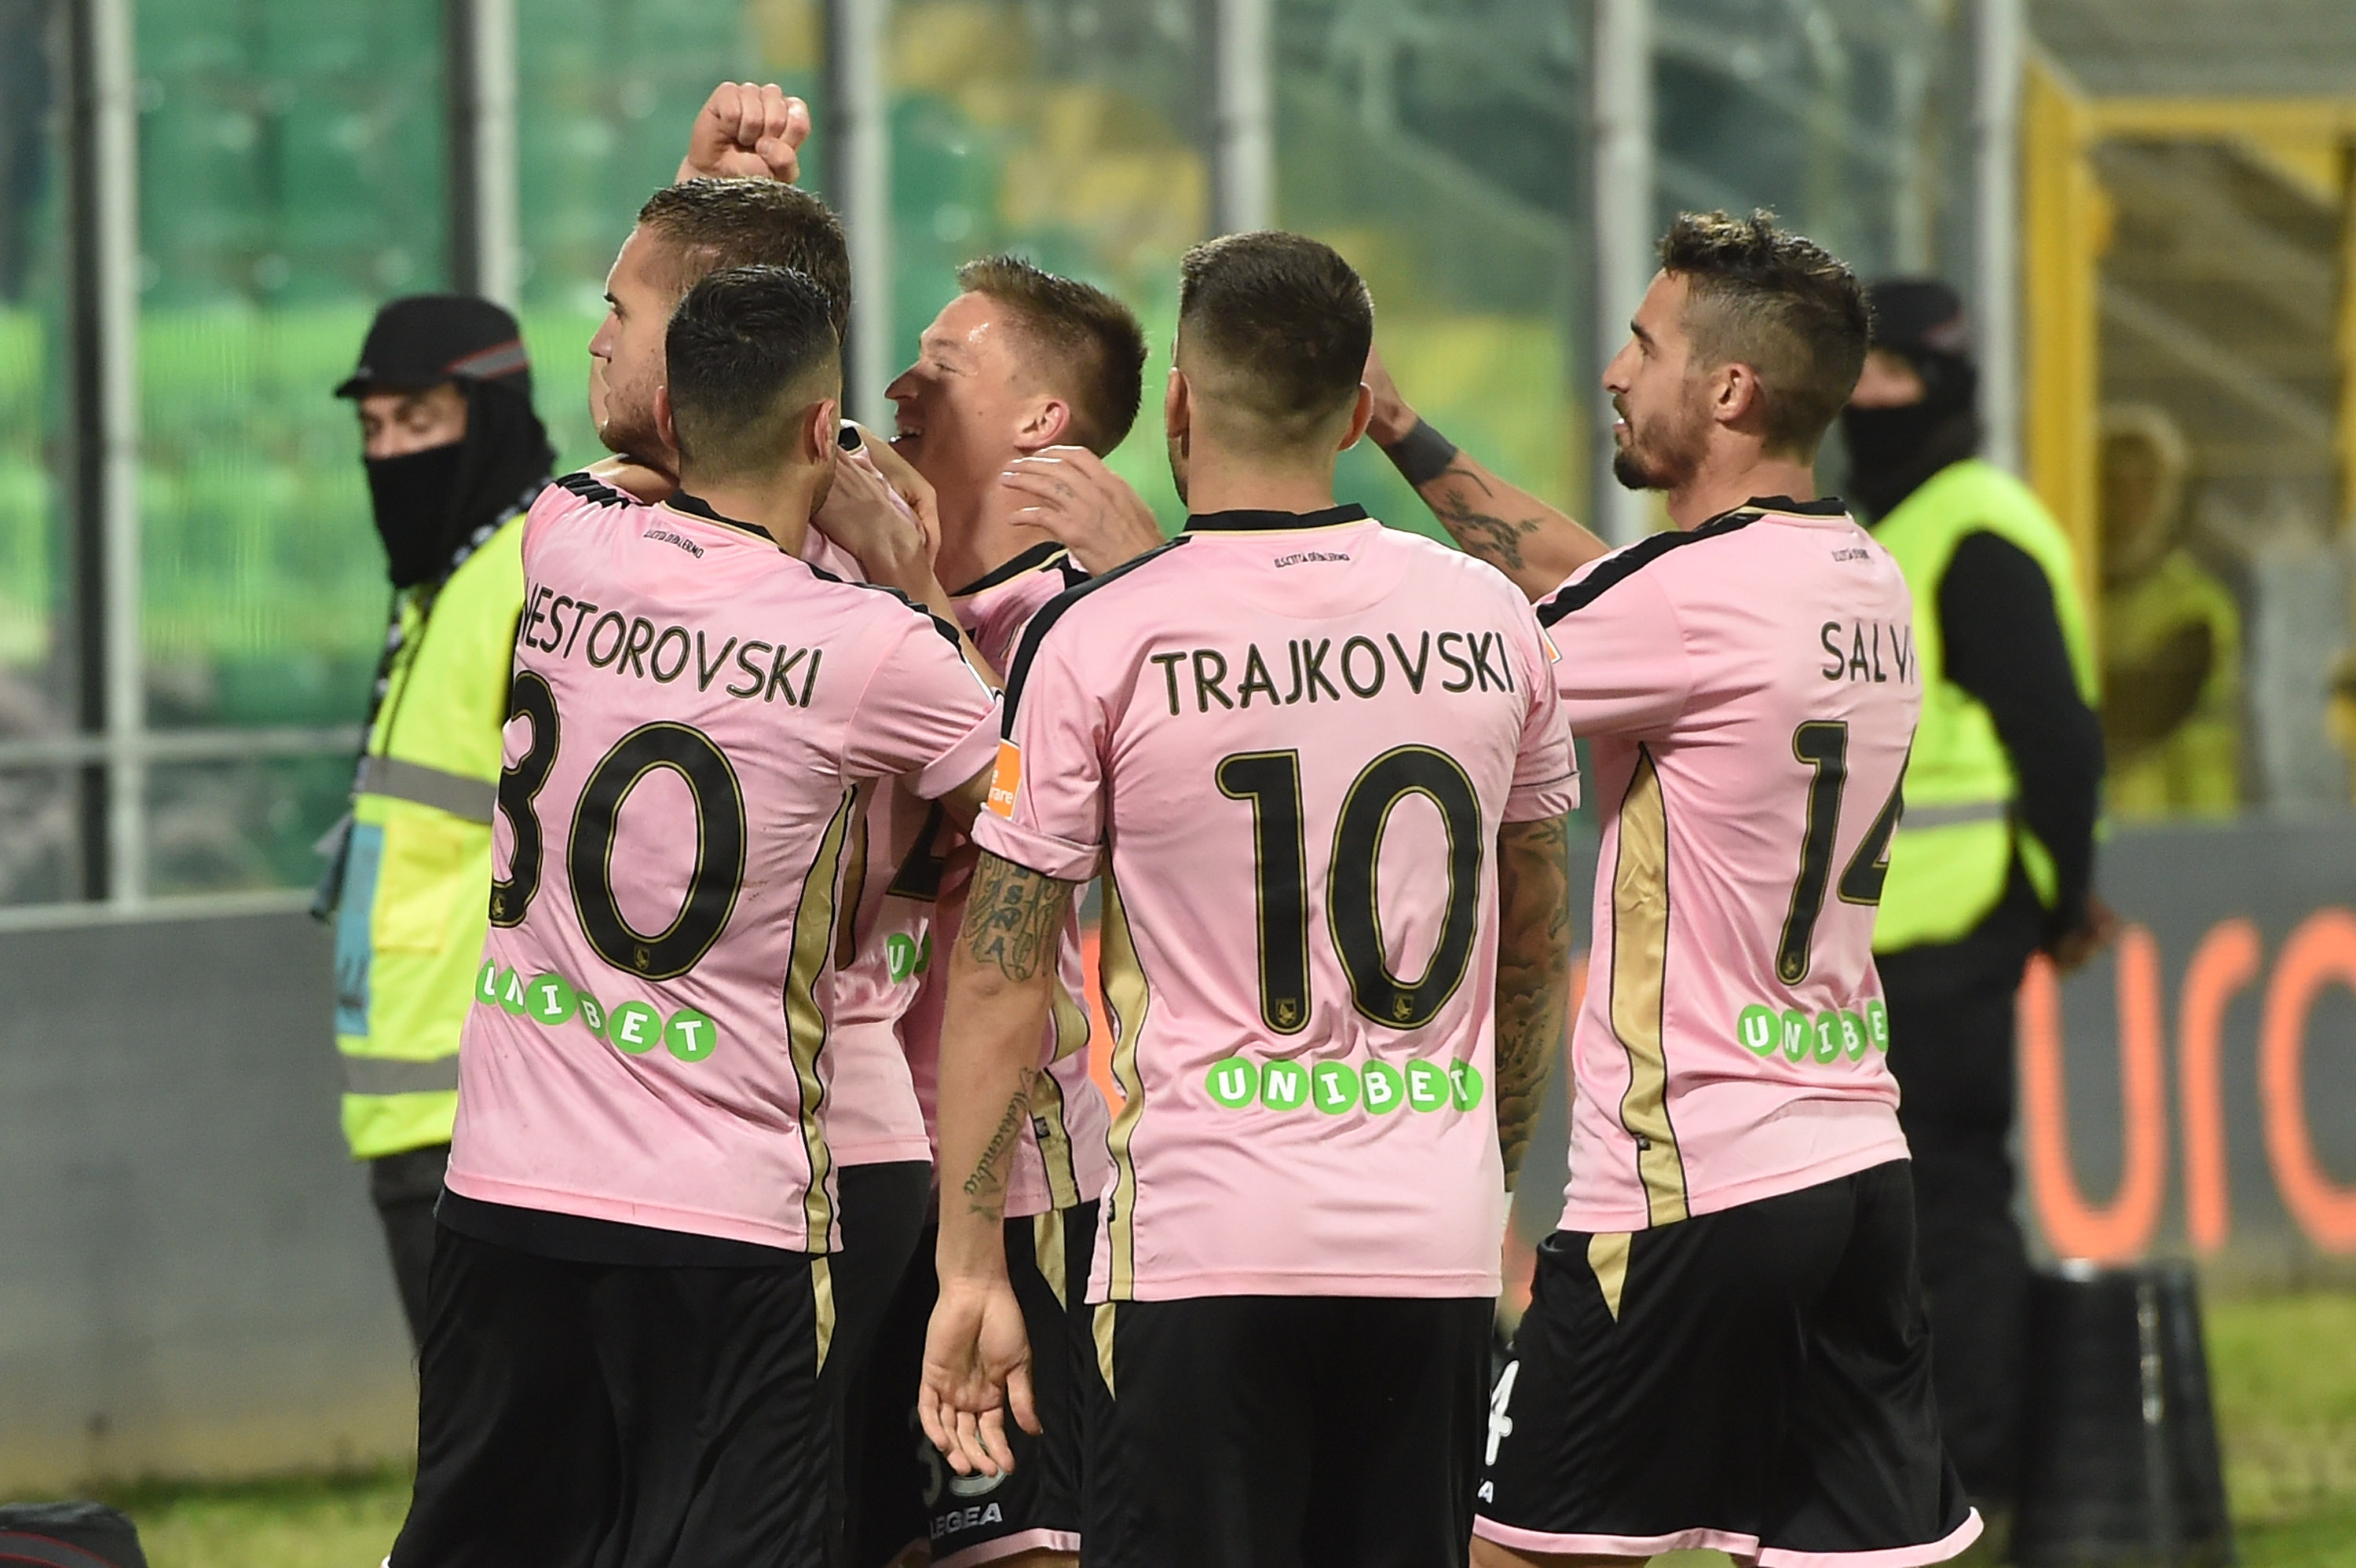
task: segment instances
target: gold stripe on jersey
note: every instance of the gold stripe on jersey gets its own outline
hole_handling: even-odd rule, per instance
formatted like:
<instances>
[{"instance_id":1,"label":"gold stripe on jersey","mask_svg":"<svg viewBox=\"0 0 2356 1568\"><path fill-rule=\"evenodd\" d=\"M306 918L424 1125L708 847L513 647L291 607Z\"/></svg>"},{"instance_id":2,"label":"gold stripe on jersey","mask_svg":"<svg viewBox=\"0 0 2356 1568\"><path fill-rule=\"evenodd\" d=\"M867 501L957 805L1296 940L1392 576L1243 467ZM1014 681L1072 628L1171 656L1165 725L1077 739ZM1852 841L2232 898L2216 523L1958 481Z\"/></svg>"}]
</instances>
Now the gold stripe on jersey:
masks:
<instances>
[{"instance_id":1,"label":"gold stripe on jersey","mask_svg":"<svg viewBox=\"0 0 2356 1568\"><path fill-rule=\"evenodd\" d=\"M872 801L875 784L862 785L862 792L868 798L859 815L857 828L851 840L851 854L844 879L837 923L836 964L839 970L850 968L859 957L857 923L863 898L869 859Z\"/></svg>"},{"instance_id":2,"label":"gold stripe on jersey","mask_svg":"<svg viewBox=\"0 0 2356 1568\"><path fill-rule=\"evenodd\" d=\"M836 1329L837 1311L831 1279L830 1259L824 1255L813 1259L811 1270L817 1342L816 1369L823 1371Z\"/></svg>"},{"instance_id":3,"label":"gold stripe on jersey","mask_svg":"<svg viewBox=\"0 0 2356 1568\"><path fill-rule=\"evenodd\" d=\"M1606 1306L1616 1323L1620 1317L1633 1238L1626 1232L1591 1234L1587 1253L1590 1266L1596 1278Z\"/></svg>"},{"instance_id":4,"label":"gold stripe on jersey","mask_svg":"<svg viewBox=\"0 0 2356 1568\"><path fill-rule=\"evenodd\" d=\"M1055 1296L1059 1307L1068 1307L1066 1232L1062 1209L1052 1209L1033 1218L1033 1239L1034 1264Z\"/></svg>"},{"instance_id":5,"label":"gold stripe on jersey","mask_svg":"<svg viewBox=\"0 0 2356 1568\"><path fill-rule=\"evenodd\" d=\"M1637 1143L1636 1163L1653 1225L1670 1223L1688 1218L1685 1171L1666 1104L1667 1075L1663 1024L1669 921L1666 806L1650 749L1639 746L1636 768L1620 810L1616 863L1613 871L1613 921L1610 1013L1612 1029L1629 1061L1630 1083L1620 1107L1620 1123Z\"/></svg>"},{"instance_id":6,"label":"gold stripe on jersey","mask_svg":"<svg viewBox=\"0 0 2356 1568\"><path fill-rule=\"evenodd\" d=\"M1044 1071L1033 1083L1033 1104L1035 1136L1048 1185L1051 1207L1060 1210L1073 1207L1085 1200L1077 1184L1076 1158L1066 1116L1066 1104L1061 1082ZM1057 977L1053 984L1051 1015L1055 1036L1052 1061L1058 1062L1087 1049L1089 1032L1088 1016Z\"/></svg>"},{"instance_id":7,"label":"gold stripe on jersey","mask_svg":"<svg viewBox=\"0 0 2356 1568\"><path fill-rule=\"evenodd\" d=\"M847 790L822 837L805 881L793 927L784 1001L789 1051L799 1088L799 1123L809 1164L809 1180L805 1200L806 1250L814 1253L829 1252L832 1210L826 1185L832 1163L820 1115L826 1089L818 1067L828 1037L828 1020L816 991L833 940L836 897L848 833L857 798L856 791Z\"/></svg>"},{"instance_id":8,"label":"gold stripe on jersey","mask_svg":"<svg viewBox=\"0 0 2356 1568\"><path fill-rule=\"evenodd\" d=\"M1103 1218L1108 1234L1108 1299L1122 1300L1133 1298L1137 1179L1130 1148L1146 1105L1136 1062L1138 1045L1151 1006L1150 986L1141 969L1121 898L1108 867L1101 878L1100 961L1101 984L1116 1040L1110 1067L1125 1100L1112 1120L1108 1141L1116 1175ZM1099 1348L1109 1377L1108 1326L1099 1326Z\"/></svg>"},{"instance_id":9,"label":"gold stripe on jersey","mask_svg":"<svg viewBox=\"0 0 2356 1568\"><path fill-rule=\"evenodd\" d=\"M1098 1369L1108 1395L1116 1395L1114 1371L1114 1349L1117 1316L1117 1308L1112 1301L1094 1305L1092 1311L1092 1334L1096 1349Z\"/></svg>"}]
</instances>

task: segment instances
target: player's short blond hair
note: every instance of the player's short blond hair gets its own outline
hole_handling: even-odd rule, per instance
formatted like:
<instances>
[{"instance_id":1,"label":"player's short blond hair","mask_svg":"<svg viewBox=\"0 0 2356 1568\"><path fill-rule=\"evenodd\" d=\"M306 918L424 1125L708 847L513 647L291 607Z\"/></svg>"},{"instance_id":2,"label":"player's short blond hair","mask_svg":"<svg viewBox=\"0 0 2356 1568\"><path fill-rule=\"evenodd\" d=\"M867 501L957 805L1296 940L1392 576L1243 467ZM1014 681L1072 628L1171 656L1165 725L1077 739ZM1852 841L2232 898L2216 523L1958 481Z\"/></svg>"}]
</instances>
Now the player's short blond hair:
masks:
<instances>
[{"instance_id":1,"label":"player's short blond hair","mask_svg":"<svg viewBox=\"0 0 2356 1568\"><path fill-rule=\"evenodd\" d=\"M721 270L751 266L783 267L803 274L825 293L837 338L845 332L851 303L851 273L845 240L839 219L821 199L798 187L775 180L749 178L699 178L659 189L638 211L637 225L662 239L670 249L675 290L680 299L701 280Z\"/></svg>"},{"instance_id":2,"label":"player's short blond hair","mask_svg":"<svg viewBox=\"0 0 2356 1568\"><path fill-rule=\"evenodd\" d=\"M1018 256L1002 253L972 260L960 267L956 277L962 292L980 294L1007 307L1023 334L1042 352L1033 362L1033 373L1066 397L1073 414L1073 441L1101 456L1109 454L1127 437L1140 409L1147 344L1136 315L1118 298L1084 282L1047 272Z\"/></svg>"}]
</instances>

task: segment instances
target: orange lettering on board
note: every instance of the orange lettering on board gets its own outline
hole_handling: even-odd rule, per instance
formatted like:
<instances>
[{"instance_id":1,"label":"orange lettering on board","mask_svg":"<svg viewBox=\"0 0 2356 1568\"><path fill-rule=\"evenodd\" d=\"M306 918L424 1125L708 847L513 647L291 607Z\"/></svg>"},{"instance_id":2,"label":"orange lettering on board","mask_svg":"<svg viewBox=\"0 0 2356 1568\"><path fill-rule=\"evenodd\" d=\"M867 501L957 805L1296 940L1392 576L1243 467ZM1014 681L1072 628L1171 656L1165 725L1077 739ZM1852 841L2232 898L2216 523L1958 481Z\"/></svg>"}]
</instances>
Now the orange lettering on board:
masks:
<instances>
[{"instance_id":1,"label":"orange lettering on board","mask_svg":"<svg viewBox=\"0 0 2356 1568\"><path fill-rule=\"evenodd\" d=\"M2356 990L2356 915L2340 907L2318 911L2295 929L2282 949L2265 995L2259 1041L2259 1084L2266 1150L2278 1189L2293 1217L2318 1248L2332 1253L2356 1253L2356 1189L2336 1184L2318 1159L2312 1141L2304 1093L2303 1061L2308 1020L2319 994L2332 983Z\"/></svg>"},{"instance_id":2,"label":"orange lettering on board","mask_svg":"<svg viewBox=\"0 0 2356 1568\"><path fill-rule=\"evenodd\" d=\"M2221 1069L2224 1017L2231 1001L2256 977L2262 966L2262 944L2254 923L2237 916L2218 923L2204 936L2187 965L2179 1010L2179 1087L2183 1129L2186 1227L2190 1244L2202 1254L2215 1253L2229 1238L2231 1208Z\"/></svg>"},{"instance_id":3,"label":"orange lettering on board","mask_svg":"<svg viewBox=\"0 0 2356 1568\"><path fill-rule=\"evenodd\" d=\"M2164 1196L2167 1154L2158 948L2147 928L2130 925L2121 938L2116 955L2124 1155L2120 1185L2108 1205L2094 1204L2079 1189L2070 1155L2059 984L2051 965L2041 955L2031 959L2019 993L2021 1092L2025 1152L2037 1213L2051 1246L2062 1257L2120 1264L2143 1254L2157 1229Z\"/></svg>"}]
</instances>

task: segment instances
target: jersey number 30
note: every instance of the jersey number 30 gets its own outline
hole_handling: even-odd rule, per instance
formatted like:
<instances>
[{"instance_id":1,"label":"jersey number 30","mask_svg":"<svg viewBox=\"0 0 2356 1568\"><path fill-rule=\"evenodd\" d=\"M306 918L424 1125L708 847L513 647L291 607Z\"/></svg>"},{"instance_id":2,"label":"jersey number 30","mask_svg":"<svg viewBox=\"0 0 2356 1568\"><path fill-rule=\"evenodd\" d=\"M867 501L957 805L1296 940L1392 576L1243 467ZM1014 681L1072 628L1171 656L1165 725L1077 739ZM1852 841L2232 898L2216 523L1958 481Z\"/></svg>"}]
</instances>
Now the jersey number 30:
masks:
<instances>
[{"instance_id":1,"label":"jersey number 30","mask_svg":"<svg viewBox=\"0 0 2356 1568\"><path fill-rule=\"evenodd\" d=\"M591 771L573 811L566 864L581 929L594 951L613 966L651 980L670 979L690 971L725 928L743 882L747 846L746 809L740 783L721 749L700 731L673 721L642 725L620 738ZM620 808L634 788L656 769L670 769L685 782L692 798L696 827L696 857L687 893L676 916L666 929L648 934L629 925L614 886L613 861ZM540 890L544 842L535 803L555 763L562 728L552 692L544 677L527 670L515 677L509 716L529 718L532 737L529 748L501 773L497 799L513 831L509 873L491 886L490 920L496 926L519 926Z\"/></svg>"},{"instance_id":2,"label":"jersey number 30","mask_svg":"<svg viewBox=\"0 0 2356 1568\"><path fill-rule=\"evenodd\" d=\"M1847 775L1849 725L1841 720L1803 722L1793 734L1794 756L1814 770L1808 791L1800 864L1776 953L1777 976L1784 985L1798 985L1810 973L1813 933L1825 901ZM1900 786L1894 788L1841 874L1837 892L1844 902L1870 906L1879 904L1888 870L1890 844L1902 812L1902 767Z\"/></svg>"},{"instance_id":3,"label":"jersey number 30","mask_svg":"<svg viewBox=\"0 0 2356 1568\"><path fill-rule=\"evenodd\" d=\"M1373 760L1349 787L1337 819L1326 884L1328 932L1359 1013L1388 1027L1411 1030L1430 1022L1464 977L1473 946L1483 844L1481 803L1470 779L1451 758L1429 747L1402 745ZM1218 763L1215 778L1223 795L1251 802L1256 864L1261 1015L1269 1029L1288 1036L1306 1028L1311 1006L1307 854L1299 752L1288 750L1233 754ZM1409 795L1422 795L1439 809L1447 837L1448 887L1440 938L1425 975L1411 983L1392 974L1383 946L1376 870L1391 810Z\"/></svg>"}]
</instances>

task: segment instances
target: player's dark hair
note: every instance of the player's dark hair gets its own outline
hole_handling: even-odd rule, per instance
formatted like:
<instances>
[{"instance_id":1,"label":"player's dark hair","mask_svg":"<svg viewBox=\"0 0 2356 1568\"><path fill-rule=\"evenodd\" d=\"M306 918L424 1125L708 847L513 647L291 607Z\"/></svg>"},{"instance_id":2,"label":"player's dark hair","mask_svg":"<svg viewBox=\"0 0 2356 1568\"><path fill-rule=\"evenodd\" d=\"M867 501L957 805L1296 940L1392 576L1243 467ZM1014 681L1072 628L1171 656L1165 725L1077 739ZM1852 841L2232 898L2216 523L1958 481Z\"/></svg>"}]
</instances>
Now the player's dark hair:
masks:
<instances>
[{"instance_id":1,"label":"player's dark hair","mask_svg":"<svg viewBox=\"0 0 2356 1568\"><path fill-rule=\"evenodd\" d=\"M1863 288L1847 264L1807 238L1777 229L1772 213L1759 209L1744 219L1719 211L1681 214L1659 244L1663 270L1687 280L1689 292L1685 321L1697 369L1740 362L1755 370L1762 386L1765 442L1770 450L1808 458L1847 400L1863 367L1869 340L1870 314Z\"/></svg>"},{"instance_id":2,"label":"player's dark hair","mask_svg":"<svg viewBox=\"0 0 2356 1568\"><path fill-rule=\"evenodd\" d=\"M1008 307L1043 353L1033 369L1066 398L1073 412L1073 441L1102 457L1119 445L1133 424L1141 404L1146 339L1136 315L1119 299L1085 283L1049 272L1015 255L997 254L968 261L956 274L960 291L980 293Z\"/></svg>"},{"instance_id":3,"label":"player's dark hair","mask_svg":"<svg viewBox=\"0 0 2356 1568\"><path fill-rule=\"evenodd\" d=\"M723 269L765 266L793 269L815 283L828 298L830 318L838 340L845 331L851 303L851 274L846 243L840 220L822 200L799 187L774 180L747 178L698 178L658 190L638 211L637 223L666 241L671 251L677 290L682 296L704 276Z\"/></svg>"},{"instance_id":4,"label":"player's dark hair","mask_svg":"<svg viewBox=\"0 0 2356 1568\"><path fill-rule=\"evenodd\" d=\"M1221 397L1265 428L1277 444L1293 444L1309 438L1355 399L1373 339L1373 304L1365 283L1337 252L1317 240L1286 232L1262 231L1225 236L1195 246L1181 260L1180 331L1190 356L1203 350L1232 374L1221 379Z\"/></svg>"},{"instance_id":5,"label":"player's dark hair","mask_svg":"<svg viewBox=\"0 0 2356 1568\"><path fill-rule=\"evenodd\" d=\"M839 376L839 342L832 325L831 303L821 287L798 271L773 266L745 266L712 272L691 288L669 321L666 338L667 379L680 460L704 474L731 474L760 469L774 462L777 447L776 419L796 397L809 395L821 378Z\"/></svg>"}]
</instances>

